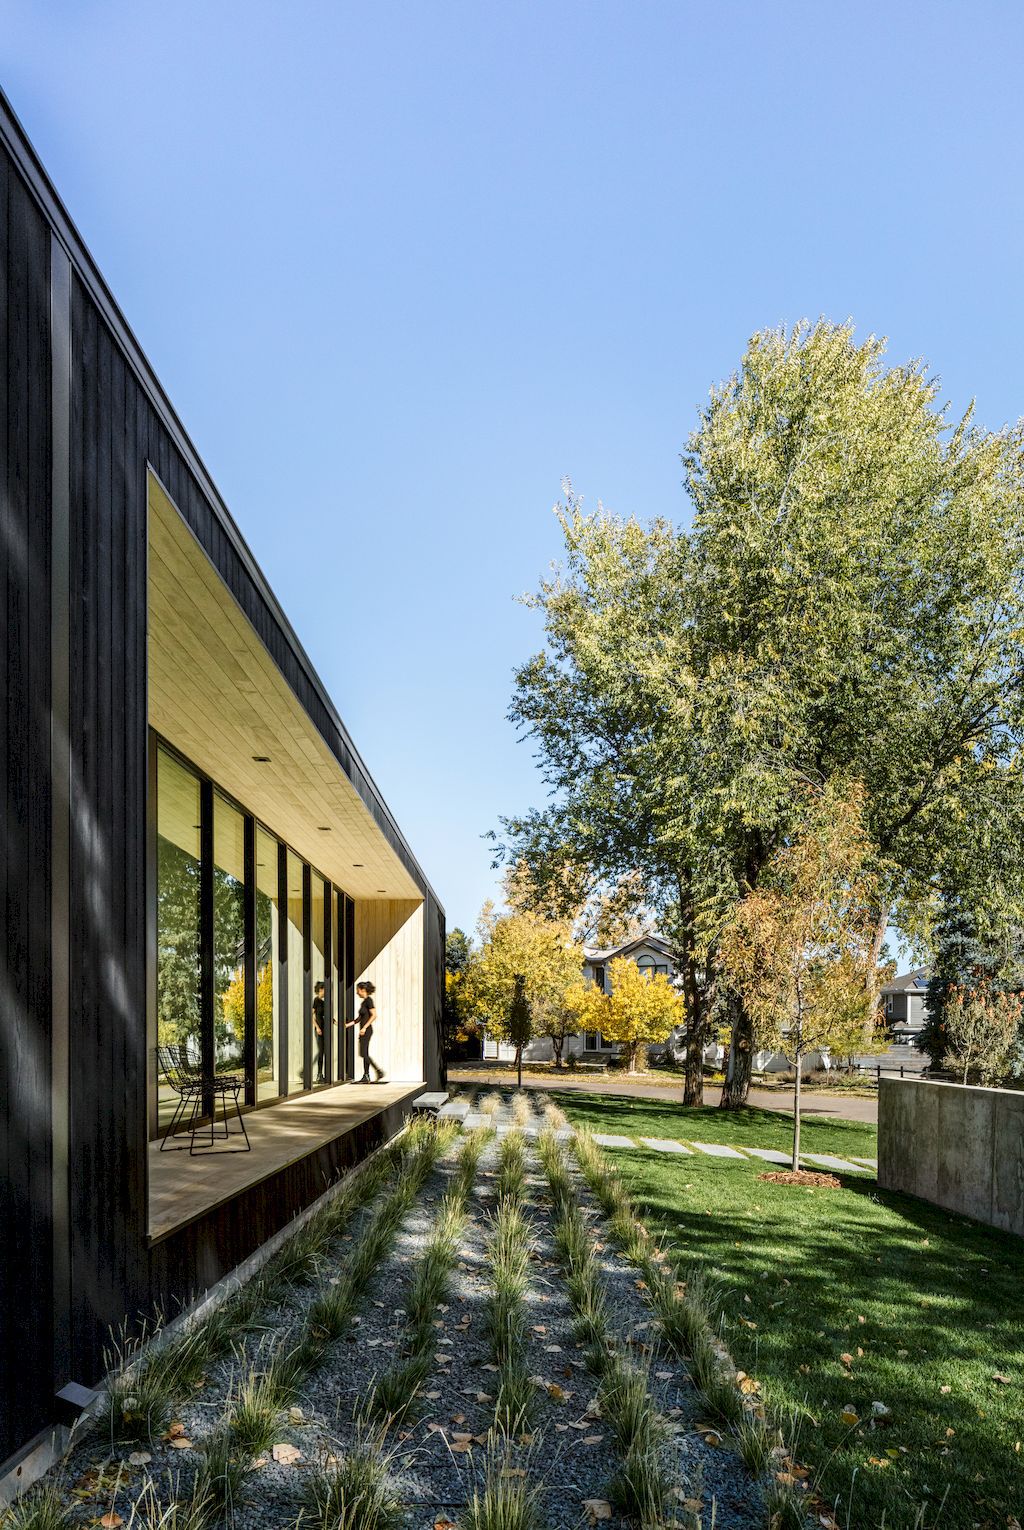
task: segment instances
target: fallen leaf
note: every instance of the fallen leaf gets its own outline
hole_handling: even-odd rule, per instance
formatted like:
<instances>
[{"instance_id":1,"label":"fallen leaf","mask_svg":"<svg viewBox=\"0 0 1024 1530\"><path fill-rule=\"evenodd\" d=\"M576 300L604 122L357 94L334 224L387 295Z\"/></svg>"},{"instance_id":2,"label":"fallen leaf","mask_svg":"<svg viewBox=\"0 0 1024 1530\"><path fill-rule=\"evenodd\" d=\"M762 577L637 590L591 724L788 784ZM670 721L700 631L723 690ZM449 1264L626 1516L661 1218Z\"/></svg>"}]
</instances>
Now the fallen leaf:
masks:
<instances>
[{"instance_id":1,"label":"fallen leaf","mask_svg":"<svg viewBox=\"0 0 1024 1530\"><path fill-rule=\"evenodd\" d=\"M125 1523L122 1518L116 1511L113 1510L102 1516L97 1523L106 1530L116 1530Z\"/></svg>"},{"instance_id":2,"label":"fallen leaf","mask_svg":"<svg viewBox=\"0 0 1024 1530\"><path fill-rule=\"evenodd\" d=\"M1012 1381L1010 1376L998 1372L993 1374L991 1379L996 1382L1003 1385L1011 1385Z\"/></svg>"},{"instance_id":3,"label":"fallen leaf","mask_svg":"<svg viewBox=\"0 0 1024 1530\"><path fill-rule=\"evenodd\" d=\"M590 1525L595 1524L599 1521L610 1520L612 1516L612 1507L609 1501L598 1499L588 1499L583 1501L582 1507L587 1512Z\"/></svg>"},{"instance_id":4,"label":"fallen leaf","mask_svg":"<svg viewBox=\"0 0 1024 1530\"><path fill-rule=\"evenodd\" d=\"M192 1449L192 1441L183 1434L175 1437L169 1442L172 1447L178 1449Z\"/></svg>"},{"instance_id":5,"label":"fallen leaf","mask_svg":"<svg viewBox=\"0 0 1024 1530\"><path fill-rule=\"evenodd\" d=\"M939 1390L941 1394L946 1395L950 1393L952 1389L950 1385L942 1385Z\"/></svg>"},{"instance_id":6,"label":"fallen leaf","mask_svg":"<svg viewBox=\"0 0 1024 1530\"><path fill-rule=\"evenodd\" d=\"M843 1423L851 1427L856 1426L860 1421L859 1417L855 1411L847 1408L842 1411L840 1416Z\"/></svg>"},{"instance_id":7,"label":"fallen leaf","mask_svg":"<svg viewBox=\"0 0 1024 1530\"><path fill-rule=\"evenodd\" d=\"M603 1435L591 1435L583 1438L582 1443L587 1446L591 1446L601 1443L603 1440Z\"/></svg>"},{"instance_id":8,"label":"fallen leaf","mask_svg":"<svg viewBox=\"0 0 1024 1530\"><path fill-rule=\"evenodd\" d=\"M847 1352L840 1355L840 1360L843 1366L848 1369L852 1368L853 1362L853 1356Z\"/></svg>"},{"instance_id":9,"label":"fallen leaf","mask_svg":"<svg viewBox=\"0 0 1024 1530\"><path fill-rule=\"evenodd\" d=\"M272 1449L272 1457L278 1464L287 1465L293 1464L301 1458L301 1451L291 1443L281 1442L274 1445Z\"/></svg>"},{"instance_id":10,"label":"fallen leaf","mask_svg":"<svg viewBox=\"0 0 1024 1530\"><path fill-rule=\"evenodd\" d=\"M128 1457L128 1461L131 1466L142 1466L148 1464L152 1459L151 1453L144 1451L134 1451Z\"/></svg>"},{"instance_id":11,"label":"fallen leaf","mask_svg":"<svg viewBox=\"0 0 1024 1530\"><path fill-rule=\"evenodd\" d=\"M305 1420L305 1416L301 1407L293 1405L289 1409L289 1422L295 1425L301 1425Z\"/></svg>"}]
</instances>

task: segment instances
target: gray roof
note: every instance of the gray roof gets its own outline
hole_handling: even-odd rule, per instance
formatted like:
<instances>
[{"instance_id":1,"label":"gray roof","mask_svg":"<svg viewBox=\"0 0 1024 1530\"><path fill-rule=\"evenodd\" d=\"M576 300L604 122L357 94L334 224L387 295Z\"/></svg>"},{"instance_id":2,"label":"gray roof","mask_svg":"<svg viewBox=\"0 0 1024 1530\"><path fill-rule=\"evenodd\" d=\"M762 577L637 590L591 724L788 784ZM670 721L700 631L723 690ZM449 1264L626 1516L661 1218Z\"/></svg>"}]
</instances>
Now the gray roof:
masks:
<instances>
[{"instance_id":1,"label":"gray roof","mask_svg":"<svg viewBox=\"0 0 1024 1530\"><path fill-rule=\"evenodd\" d=\"M612 947L604 948L584 945L584 958L587 962L600 964L629 955L641 946L650 946L670 959L672 954L670 945L664 938L652 932L643 934L635 938Z\"/></svg>"},{"instance_id":2,"label":"gray roof","mask_svg":"<svg viewBox=\"0 0 1024 1530\"><path fill-rule=\"evenodd\" d=\"M880 993L885 994L892 994L908 992L922 992L926 989L929 979L929 972L927 967L920 967L907 973L897 976L890 982L882 986Z\"/></svg>"}]
</instances>

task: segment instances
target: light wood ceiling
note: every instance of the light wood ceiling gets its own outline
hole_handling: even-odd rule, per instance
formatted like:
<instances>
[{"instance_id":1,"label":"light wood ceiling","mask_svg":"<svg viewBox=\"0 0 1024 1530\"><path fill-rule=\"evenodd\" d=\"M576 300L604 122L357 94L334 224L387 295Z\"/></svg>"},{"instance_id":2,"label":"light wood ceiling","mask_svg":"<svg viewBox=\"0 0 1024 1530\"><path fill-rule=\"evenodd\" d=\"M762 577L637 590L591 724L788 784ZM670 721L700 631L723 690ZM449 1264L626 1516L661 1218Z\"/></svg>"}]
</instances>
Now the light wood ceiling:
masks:
<instances>
[{"instance_id":1,"label":"light wood ceiling","mask_svg":"<svg viewBox=\"0 0 1024 1530\"><path fill-rule=\"evenodd\" d=\"M155 477L149 476L149 719L155 729L288 844L355 898L420 899L421 892L275 665L269 653Z\"/></svg>"}]
</instances>

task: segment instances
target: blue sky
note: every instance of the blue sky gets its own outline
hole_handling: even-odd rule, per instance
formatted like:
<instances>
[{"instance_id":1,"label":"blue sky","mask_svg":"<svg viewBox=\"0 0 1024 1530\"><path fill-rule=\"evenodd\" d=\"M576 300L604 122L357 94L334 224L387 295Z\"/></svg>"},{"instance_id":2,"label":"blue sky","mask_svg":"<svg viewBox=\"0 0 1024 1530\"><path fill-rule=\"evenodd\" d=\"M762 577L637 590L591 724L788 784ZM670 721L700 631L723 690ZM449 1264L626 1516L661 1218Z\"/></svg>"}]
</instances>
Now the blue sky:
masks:
<instances>
[{"instance_id":1,"label":"blue sky","mask_svg":"<svg viewBox=\"0 0 1024 1530\"><path fill-rule=\"evenodd\" d=\"M587 500L626 513L687 518L678 455L710 384L730 372L752 330L821 313L890 337L892 359L927 356L957 408L976 396L980 420L993 427L1021 414L1024 9L1016 0L705 3L318 3L0 0L0 79L445 904L450 924L471 925L494 884L483 832L542 796L530 755L505 720L513 666L538 646L537 620L515 603L560 551L551 509L566 474Z\"/></svg>"}]
</instances>

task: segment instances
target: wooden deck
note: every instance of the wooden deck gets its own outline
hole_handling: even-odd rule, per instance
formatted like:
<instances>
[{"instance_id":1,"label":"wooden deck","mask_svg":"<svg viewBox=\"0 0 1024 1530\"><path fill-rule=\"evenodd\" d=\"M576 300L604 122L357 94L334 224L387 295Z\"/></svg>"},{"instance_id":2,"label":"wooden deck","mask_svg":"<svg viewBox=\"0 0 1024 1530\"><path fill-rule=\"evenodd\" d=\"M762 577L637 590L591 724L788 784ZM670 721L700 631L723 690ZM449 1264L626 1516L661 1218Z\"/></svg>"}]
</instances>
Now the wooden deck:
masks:
<instances>
[{"instance_id":1,"label":"wooden deck","mask_svg":"<svg viewBox=\"0 0 1024 1530\"><path fill-rule=\"evenodd\" d=\"M158 1239L349 1131L391 1105L412 1099L424 1089L424 1081L373 1085L350 1084L338 1086L244 1115L252 1152L227 1152L243 1142L236 1120L231 1122L232 1133L226 1145L220 1138L217 1152L191 1158L187 1151L160 1151L159 1142L149 1144L149 1184L148 1231L150 1239Z\"/></svg>"}]
</instances>

